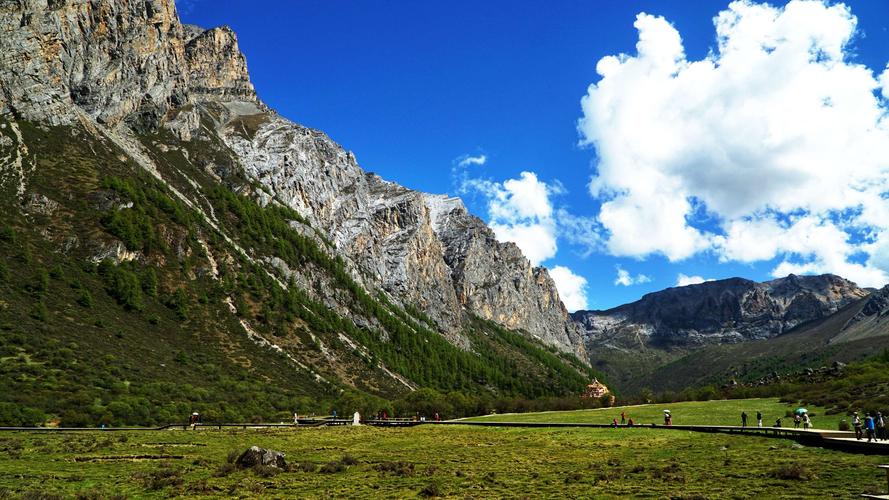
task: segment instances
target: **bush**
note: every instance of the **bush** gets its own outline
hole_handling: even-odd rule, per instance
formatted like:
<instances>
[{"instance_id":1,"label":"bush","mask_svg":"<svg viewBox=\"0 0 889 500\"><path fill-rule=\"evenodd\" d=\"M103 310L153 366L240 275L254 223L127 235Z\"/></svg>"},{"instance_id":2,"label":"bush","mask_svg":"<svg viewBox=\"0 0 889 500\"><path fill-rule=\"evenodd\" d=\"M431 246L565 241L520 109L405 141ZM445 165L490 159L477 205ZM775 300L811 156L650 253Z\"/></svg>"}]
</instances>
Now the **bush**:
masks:
<instances>
[{"instance_id":1,"label":"bush","mask_svg":"<svg viewBox=\"0 0 889 500\"><path fill-rule=\"evenodd\" d=\"M81 293L77 300L78 304L85 308L91 308L93 305L93 300L92 296L88 290L84 289Z\"/></svg>"},{"instance_id":2,"label":"bush","mask_svg":"<svg viewBox=\"0 0 889 500\"><path fill-rule=\"evenodd\" d=\"M48 318L48 312L46 307L43 301L41 300L34 305L31 310L29 315L34 319L39 321L46 322Z\"/></svg>"},{"instance_id":3,"label":"bush","mask_svg":"<svg viewBox=\"0 0 889 500\"><path fill-rule=\"evenodd\" d=\"M342 472L346 469L345 465L339 461L333 461L325 464L320 468L320 472L326 474Z\"/></svg>"},{"instance_id":4,"label":"bush","mask_svg":"<svg viewBox=\"0 0 889 500\"><path fill-rule=\"evenodd\" d=\"M282 471L276 467L269 466L265 465L257 464L251 470L257 475L264 478L269 478L275 476Z\"/></svg>"},{"instance_id":5,"label":"bush","mask_svg":"<svg viewBox=\"0 0 889 500\"><path fill-rule=\"evenodd\" d=\"M289 466L289 470L294 471L311 472L315 472L318 468L317 464L310 462L300 462Z\"/></svg>"},{"instance_id":6,"label":"bush","mask_svg":"<svg viewBox=\"0 0 889 500\"><path fill-rule=\"evenodd\" d=\"M771 477L784 480L810 480L816 477L808 468L798 463L784 464L771 473Z\"/></svg>"},{"instance_id":7,"label":"bush","mask_svg":"<svg viewBox=\"0 0 889 500\"><path fill-rule=\"evenodd\" d=\"M109 261L103 261L100 267L100 272L106 280L106 292L127 310L136 311L141 311L144 307L141 284L138 276L134 273L123 266L117 266Z\"/></svg>"},{"instance_id":8,"label":"bush","mask_svg":"<svg viewBox=\"0 0 889 500\"><path fill-rule=\"evenodd\" d=\"M347 454L342 457L341 461L344 465L353 466L358 464L358 460L352 456L348 454Z\"/></svg>"},{"instance_id":9,"label":"bush","mask_svg":"<svg viewBox=\"0 0 889 500\"><path fill-rule=\"evenodd\" d=\"M171 486L178 486L183 484L183 479L180 475L180 471L167 467L150 472L144 473L137 473L135 476L143 485L147 490L159 490Z\"/></svg>"},{"instance_id":10,"label":"bush","mask_svg":"<svg viewBox=\"0 0 889 500\"><path fill-rule=\"evenodd\" d=\"M238 470L238 468L235 464L231 463L223 463L217 470L214 474L215 477L225 477L234 472Z\"/></svg>"},{"instance_id":11,"label":"bush","mask_svg":"<svg viewBox=\"0 0 889 500\"><path fill-rule=\"evenodd\" d=\"M433 482L424 487L419 493L420 496L431 497L437 497L442 495L440 486L437 483Z\"/></svg>"},{"instance_id":12,"label":"bush","mask_svg":"<svg viewBox=\"0 0 889 500\"><path fill-rule=\"evenodd\" d=\"M15 243L16 239L16 234L14 228L8 224L4 224L6 225L0 226L0 241L11 243Z\"/></svg>"},{"instance_id":13,"label":"bush","mask_svg":"<svg viewBox=\"0 0 889 500\"><path fill-rule=\"evenodd\" d=\"M841 431L850 431L851 427L849 423L844 419L839 422L838 426L838 430Z\"/></svg>"},{"instance_id":14,"label":"bush","mask_svg":"<svg viewBox=\"0 0 889 500\"><path fill-rule=\"evenodd\" d=\"M400 462L384 462L377 465L373 468L381 472L388 472L395 476L406 477L413 476L415 471L415 464L408 462L398 461Z\"/></svg>"}]
</instances>

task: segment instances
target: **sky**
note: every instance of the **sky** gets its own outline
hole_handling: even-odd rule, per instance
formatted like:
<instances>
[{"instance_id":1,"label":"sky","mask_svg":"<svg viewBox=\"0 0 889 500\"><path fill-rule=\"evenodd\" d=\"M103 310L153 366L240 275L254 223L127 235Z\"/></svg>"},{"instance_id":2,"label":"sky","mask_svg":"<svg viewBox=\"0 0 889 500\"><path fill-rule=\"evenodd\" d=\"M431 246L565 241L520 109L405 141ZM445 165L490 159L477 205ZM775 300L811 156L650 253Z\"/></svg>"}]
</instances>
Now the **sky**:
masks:
<instances>
[{"instance_id":1,"label":"sky","mask_svg":"<svg viewBox=\"0 0 889 500\"><path fill-rule=\"evenodd\" d=\"M568 310L610 308L664 288L737 276L760 281L793 274L835 273L871 288L889 283L889 74L889 2L882 0L772 2L587 0L540 2L490 0L441 2L338 0L178 0L182 21L206 27L229 25L237 32L258 96L288 119L323 131L355 155L363 168L413 189L457 195L505 241L515 241L533 264L548 267Z\"/></svg>"}]
</instances>

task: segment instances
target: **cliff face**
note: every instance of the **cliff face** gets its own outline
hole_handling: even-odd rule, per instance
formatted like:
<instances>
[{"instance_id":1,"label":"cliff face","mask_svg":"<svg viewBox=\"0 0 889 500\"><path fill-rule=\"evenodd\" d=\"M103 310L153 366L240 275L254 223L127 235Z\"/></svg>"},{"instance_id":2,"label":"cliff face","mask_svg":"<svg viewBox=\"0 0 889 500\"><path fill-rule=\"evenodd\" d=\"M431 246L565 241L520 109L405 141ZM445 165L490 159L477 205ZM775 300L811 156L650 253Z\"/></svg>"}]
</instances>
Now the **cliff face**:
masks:
<instances>
[{"instance_id":1,"label":"cliff face","mask_svg":"<svg viewBox=\"0 0 889 500\"><path fill-rule=\"evenodd\" d=\"M0 3L0 113L49 124L69 124L76 120L79 110L100 123L114 125L127 118L140 127L157 125L167 111L201 98L253 100L255 95L234 35L227 27L198 32L192 28L187 29L180 23L173 0L124 0L110 1L76 0L8 0Z\"/></svg>"},{"instance_id":2,"label":"cliff face","mask_svg":"<svg viewBox=\"0 0 889 500\"><path fill-rule=\"evenodd\" d=\"M625 349L633 349L650 345L658 347L690 346L714 343L730 343L774 337L803 323L830 315L846 305L867 295L866 291L849 281L833 275L809 276L790 276L762 283L736 278L668 289L646 295L638 301L605 311L578 311L572 316L581 324L589 346Z\"/></svg>"},{"instance_id":3,"label":"cliff face","mask_svg":"<svg viewBox=\"0 0 889 500\"><path fill-rule=\"evenodd\" d=\"M532 268L515 245L499 243L481 220L468 214L459 201L413 191L362 171L353 156L322 133L302 127L275 114L257 99L234 33L226 27L207 30L181 24L172 0L0 0L0 116L52 125L87 124L100 130L150 170L151 159L137 135L167 129L182 143L200 144L220 140L227 153L201 165L220 179L233 172L242 172L260 188L255 193L263 203L282 203L296 210L329 242L355 279L368 289L381 291L397 302L423 311L454 344L469 347L461 332L472 314L524 332L562 350L584 356L584 344L560 301L553 282L544 268ZM215 130L202 129L202 118L213 117ZM201 207L200 196L188 201ZM165 144L163 149L177 149L177 144Z\"/></svg>"},{"instance_id":4,"label":"cliff face","mask_svg":"<svg viewBox=\"0 0 889 500\"><path fill-rule=\"evenodd\" d=\"M458 199L416 192L364 172L358 165L355 158L322 133L302 127L273 114L260 112L233 121L220 132L223 140L233 150L250 176L263 184L275 197L296 210L327 234L337 249L355 265L356 277L369 285L379 287L404 303L416 307L431 317L455 344L465 345L460 332L469 313L527 333L564 351L576 353L583 359L585 352L580 336L558 296L555 285L544 268L533 268L514 244L498 242L482 220L469 214ZM254 123L255 131L244 129L243 123Z\"/></svg>"}]
</instances>

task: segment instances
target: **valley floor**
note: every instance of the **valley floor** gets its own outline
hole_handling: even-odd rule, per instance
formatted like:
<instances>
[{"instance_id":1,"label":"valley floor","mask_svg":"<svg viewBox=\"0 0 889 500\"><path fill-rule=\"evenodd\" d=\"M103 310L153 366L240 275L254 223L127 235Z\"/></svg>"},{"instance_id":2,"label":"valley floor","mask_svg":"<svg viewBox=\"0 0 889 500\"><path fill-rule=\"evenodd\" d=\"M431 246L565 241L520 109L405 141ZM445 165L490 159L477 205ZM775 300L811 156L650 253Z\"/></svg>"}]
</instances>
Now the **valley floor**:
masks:
<instances>
[{"instance_id":1,"label":"valley floor","mask_svg":"<svg viewBox=\"0 0 889 500\"><path fill-rule=\"evenodd\" d=\"M51 498L51 494L100 498L116 495L129 497L206 496L212 497L401 498L431 495L458 498L670 497L679 498L790 498L828 496L852 496L885 488L885 478L875 466L886 461L885 457L859 455L799 446L789 440L642 429L543 429L454 426L422 426L411 428L377 428L366 426L325 428L77 433L64 434L0 433L0 497ZM252 445L283 451L292 470L273 475L263 470L236 470L227 464L227 457ZM696 403L714 415L727 405L726 415L735 411L734 402ZM643 418L646 411L661 409L655 406L627 408ZM746 401L773 408L783 405L772 400ZM678 415L687 409L684 405L670 405ZM585 412L571 412L586 418Z\"/></svg>"}]
</instances>

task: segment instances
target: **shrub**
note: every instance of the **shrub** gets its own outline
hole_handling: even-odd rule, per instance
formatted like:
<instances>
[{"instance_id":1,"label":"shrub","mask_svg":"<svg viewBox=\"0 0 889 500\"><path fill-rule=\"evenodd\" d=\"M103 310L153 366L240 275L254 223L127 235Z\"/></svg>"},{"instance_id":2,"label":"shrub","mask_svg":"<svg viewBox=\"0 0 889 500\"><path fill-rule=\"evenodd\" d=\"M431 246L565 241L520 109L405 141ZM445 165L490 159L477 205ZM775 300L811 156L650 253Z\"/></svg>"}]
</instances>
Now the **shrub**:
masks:
<instances>
[{"instance_id":1,"label":"shrub","mask_svg":"<svg viewBox=\"0 0 889 500\"><path fill-rule=\"evenodd\" d=\"M342 472L346 469L345 465L339 461L333 461L325 464L320 468L320 472L326 474Z\"/></svg>"},{"instance_id":2,"label":"shrub","mask_svg":"<svg viewBox=\"0 0 889 500\"><path fill-rule=\"evenodd\" d=\"M147 490L159 490L171 486L178 486L184 483L179 471L169 467L164 467L151 472L143 473L137 473L135 476L143 485Z\"/></svg>"},{"instance_id":3,"label":"shrub","mask_svg":"<svg viewBox=\"0 0 889 500\"><path fill-rule=\"evenodd\" d=\"M92 296L88 290L83 289L80 295L77 300L77 303L83 307L87 308L91 308L93 305L93 300Z\"/></svg>"},{"instance_id":4,"label":"shrub","mask_svg":"<svg viewBox=\"0 0 889 500\"><path fill-rule=\"evenodd\" d=\"M269 478L275 476L282 471L276 467L269 466L265 465L257 464L251 470L257 475L264 478Z\"/></svg>"},{"instance_id":5,"label":"shrub","mask_svg":"<svg viewBox=\"0 0 889 500\"><path fill-rule=\"evenodd\" d=\"M850 431L851 427L849 423L844 419L839 422L838 426L838 430L841 431Z\"/></svg>"},{"instance_id":6,"label":"shrub","mask_svg":"<svg viewBox=\"0 0 889 500\"><path fill-rule=\"evenodd\" d=\"M377 465L373 468L381 472L388 472L396 476L405 477L413 476L415 471L415 464L408 462L399 461L401 462L384 462Z\"/></svg>"},{"instance_id":7,"label":"shrub","mask_svg":"<svg viewBox=\"0 0 889 500\"><path fill-rule=\"evenodd\" d=\"M798 463L794 463L790 464L785 464L774 470L770 475L776 479L789 480L810 480L816 477L808 468Z\"/></svg>"},{"instance_id":8,"label":"shrub","mask_svg":"<svg viewBox=\"0 0 889 500\"><path fill-rule=\"evenodd\" d=\"M310 462L300 462L289 466L289 470L294 471L311 472L315 472L318 468L317 464Z\"/></svg>"},{"instance_id":9,"label":"shrub","mask_svg":"<svg viewBox=\"0 0 889 500\"><path fill-rule=\"evenodd\" d=\"M223 463L217 470L214 474L215 477L225 477L234 472L238 470L238 468L235 464L231 463Z\"/></svg>"},{"instance_id":10,"label":"shrub","mask_svg":"<svg viewBox=\"0 0 889 500\"><path fill-rule=\"evenodd\" d=\"M344 465L353 466L358 464L358 460L349 454L347 454L342 457L341 461Z\"/></svg>"},{"instance_id":11,"label":"shrub","mask_svg":"<svg viewBox=\"0 0 889 500\"><path fill-rule=\"evenodd\" d=\"M31 310L29 315L34 319L44 322L48 320L48 312L46 307L43 301L41 300L34 305Z\"/></svg>"},{"instance_id":12,"label":"shrub","mask_svg":"<svg viewBox=\"0 0 889 500\"><path fill-rule=\"evenodd\" d=\"M16 234L14 229L10 224L6 224L0 227L0 241L11 243L15 243L16 239Z\"/></svg>"},{"instance_id":13,"label":"shrub","mask_svg":"<svg viewBox=\"0 0 889 500\"><path fill-rule=\"evenodd\" d=\"M126 309L133 311L141 311L144 307L140 279L136 274L122 266L117 266L108 261L104 261L100 266L100 273L105 277L106 285L106 289L110 296Z\"/></svg>"},{"instance_id":14,"label":"shrub","mask_svg":"<svg viewBox=\"0 0 889 500\"><path fill-rule=\"evenodd\" d=\"M426 497L437 497L442 495L440 486L436 482L430 483L422 489L420 490L419 495Z\"/></svg>"}]
</instances>

